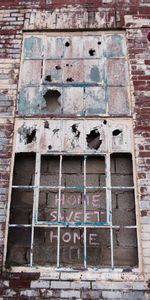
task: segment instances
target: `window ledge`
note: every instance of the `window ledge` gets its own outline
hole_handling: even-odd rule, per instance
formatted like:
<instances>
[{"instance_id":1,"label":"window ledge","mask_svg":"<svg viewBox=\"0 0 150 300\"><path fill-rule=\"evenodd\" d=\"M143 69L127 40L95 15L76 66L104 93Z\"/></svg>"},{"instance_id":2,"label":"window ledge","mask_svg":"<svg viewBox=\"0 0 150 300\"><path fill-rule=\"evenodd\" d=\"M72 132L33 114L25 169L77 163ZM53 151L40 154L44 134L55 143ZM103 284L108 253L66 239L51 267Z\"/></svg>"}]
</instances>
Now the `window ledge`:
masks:
<instances>
[{"instance_id":1,"label":"window ledge","mask_svg":"<svg viewBox=\"0 0 150 300\"><path fill-rule=\"evenodd\" d=\"M128 272L122 271L124 270L120 268L112 270L113 269L93 269L89 268L86 270L80 270L68 268L59 268L59 269L52 267L42 267L39 266L35 267L13 267L8 271L11 272L22 272L39 273L40 271L40 280L79 280L83 281L85 280L96 281L96 280L100 281L107 280L105 281L132 282L144 282L144 276L143 276L138 268L132 269L133 270Z\"/></svg>"}]
</instances>

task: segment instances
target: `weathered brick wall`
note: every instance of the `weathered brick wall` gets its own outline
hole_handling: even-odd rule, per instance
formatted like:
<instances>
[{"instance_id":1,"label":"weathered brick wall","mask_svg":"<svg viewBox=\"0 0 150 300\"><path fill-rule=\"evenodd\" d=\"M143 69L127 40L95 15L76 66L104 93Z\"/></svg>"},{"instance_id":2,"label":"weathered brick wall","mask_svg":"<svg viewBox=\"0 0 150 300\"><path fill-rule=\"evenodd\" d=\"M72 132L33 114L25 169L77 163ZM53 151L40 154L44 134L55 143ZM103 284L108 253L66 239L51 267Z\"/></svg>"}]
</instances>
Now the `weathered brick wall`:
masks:
<instances>
[{"instance_id":1,"label":"weathered brick wall","mask_svg":"<svg viewBox=\"0 0 150 300\"><path fill-rule=\"evenodd\" d=\"M134 299L138 300L146 299L150 299L150 202L149 196L150 192L149 182L150 160L150 111L149 98L150 58L149 60L150 44L146 36L150 30L150 23L149 19L150 9L150 4L148 0L114 1L107 0L95 1L87 1L83 0L73 1L60 1L56 0L48 1L21 1L17 0L8 2L0 1L0 21L1 29L0 52L0 126L1 130L0 137L0 249L0 260L2 265L4 254L4 244L7 237L6 231L7 223L6 213L7 215L10 174L10 168L12 153L12 147L13 131L19 72L22 41L23 29L27 30L74 29L113 29L122 28L126 29L127 35L127 43L131 84L131 97L133 109L134 123L134 139L133 143L135 150L135 170L137 186L137 210L138 232L140 244L139 251L141 274L135 274L125 273L119 274L89 273L85 272L69 273L62 273L54 272L50 273L45 271L40 274L39 270L36 272L25 273L22 269L16 273L9 270L1 272L0 293L0 299L108 299Z\"/></svg>"}]
</instances>

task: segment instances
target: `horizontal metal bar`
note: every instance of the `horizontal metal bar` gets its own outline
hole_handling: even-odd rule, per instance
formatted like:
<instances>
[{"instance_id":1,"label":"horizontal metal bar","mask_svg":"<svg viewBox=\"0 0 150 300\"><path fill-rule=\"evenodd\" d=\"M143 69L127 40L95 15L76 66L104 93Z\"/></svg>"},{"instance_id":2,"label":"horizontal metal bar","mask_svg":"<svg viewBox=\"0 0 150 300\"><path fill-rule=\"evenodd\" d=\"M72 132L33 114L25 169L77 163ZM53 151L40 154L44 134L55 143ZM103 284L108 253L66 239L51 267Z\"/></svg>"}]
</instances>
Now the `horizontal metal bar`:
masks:
<instances>
[{"instance_id":1,"label":"horizontal metal bar","mask_svg":"<svg viewBox=\"0 0 150 300\"><path fill-rule=\"evenodd\" d=\"M81 152L75 153L77 152L73 153L75 152L68 152L64 151L63 153L63 151L59 152L55 151L57 152L50 151L52 152L41 153L41 156L61 156L61 153L63 157L66 156L70 156L77 157L82 156L83 159L85 155L86 156L89 157L87 156L105 157L106 155L106 153L100 152L102 153L98 153L92 152L93 151L86 153L88 152ZM104 118L103 118L104 120L106 119ZM45 121L45 118L44 119Z\"/></svg>"},{"instance_id":2,"label":"horizontal metal bar","mask_svg":"<svg viewBox=\"0 0 150 300\"><path fill-rule=\"evenodd\" d=\"M13 185L12 188L17 189L33 189L38 187L36 186L25 186L21 185L17 186L18 185Z\"/></svg>"},{"instance_id":3,"label":"horizontal metal bar","mask_svg":"<svg viewBox=\"0 0 150 300\"><path fill-rule=\"evenodd\" d=\"M36 225L47 225L54 226L52 225L61 226L69 227L74 226L84 226L82 227L89 226L94 226L92 227L99 226L104 226L108 225L106 226L110 225L109 223L105 222L78 222L80 221L76 222L69 222L59 221L55 222L49 221L45 221L41 222L39 221L34 224Z\"/></svg>"},{"instance_id":4,"label":"horizontal metal bar","mask_svg":"<svg viewBox=\"0 0 150 300\"><path fill-rule=\"evenodd\" d=\"M76 60L82 61L85 60L90 60L88 61L95 60L93 61L97 60L98 60L98 61L102 59L102 57L97 57L93 56L92 58L92 56L88 57L76 57L74 56L73 58L69 58L65 57L66 58L62 57L64 58L60 57L59 59L53 58L49 57L51 58L45 58L46 61L69 61L67 62L71 61L69 62ZM24 61L29 60L42 60L42 58L28 57L24 57ZM120 59L120 58L124 58L126 61L125 56L116 56L112 58L115 60Z\"/></svg>"},{"instance_id":5,"label":"horizontal metal bar","mask_svg":"<svg viewBox=\"0 0 150 300\"><path fill-rule=\"evenodd\" d=\"M32 226L32 224L9 224L9 227L21 227L19 228L26 227L27 229L27 227L31 228Z\"/></svg>"},{"instance_id":6,"label":"horizontal metal bar","mask_svg":"<svg viewBox=\"0 0 150 300\"><path fill-rule=\"evenodd\" d=\"M135 226L126 226L112 225L112 226L107 223L101 222L101 225L93 225L93 222L86 222L85 226L84 224L80 225L80 227L95 228L103 228L103 227L107 228L118 229L135 229L137 228L136 224ZM71 225L68 221L65 225L64 223L66 222L61 222L59 224L56 222L37 222L35 225L35 227L56 227L60 226L65 228L68 227L76 227L78 225L74 224L74 226L72 223L76 223L71 221ZM9 227L16 227L21 228L23 227L28 228L32 227L32 224L9 224ZM68 226L68 222L70 225ZM79 225L78 226L79 228Z\"/></svg>"},{"instance_id":7,"label":"horizontal metal bar","mask_svg":"<svg viewBox=\"0 0 150 300\"><path fill-rule=\"evenodd\" d=\"M59 189L61 187L61 190L70 189L80 189L84 190L84 188L89 189L106 189L106 187L102 186L59 186L59 185L57 186L40 186L38 187L42 190L43 189Z\"/></svg>"},{"instance_id":8,"label":"horizontal metal bar","mask_svg":"<svg viewBox=\"0 0 150 300\"><path fill-rule=\"evenodd\" d=\"M37 189L39 188L40 190L55 189L60 189L58 188L65 189L84 189L86 187L88 189L106 189L106 187L104 186L83 186L85 185L80 186L76 185L78 186L59 186L61 185L53 186L49 185L33 186L29 187L27 186L21 185L23 186L19 185L13 185L12 188L15 189Z\"/></svg>"},{"instance_id":9,"label":"horizontal metal bar","mask_svg":"<svg viewBox=\"0 0 150 300\"><path fill-rule=\"evenodd\" d=\"M57 88L62 87L62 88L65 87L84 87L82 88L89 87L96 87L100 86L105 87L126 87L130 85L118 84L120 85L113 85L109 84L109 85L105 82L103 81L102 83L101 81L97 83L85 82L69 82L71 83L67 82L68 83L64 82L52 83L48 82L48 84L45 80L44 82L43 80L42 85L43 88L48 87L48 89L50 89L49 87L53 88L54 87L59 87ZM22 83L22 87L26 88L33 87L38 87L40 86L35 84L31 84L23 85Z\"/></svg>"},{"instance_id":10,"label":"horizontal metal bar","mask_svg":"<svg viewBox=\"0 0 150 300\"><path fill-rule=\"evenodd\" d=\"M83 113L79 114L61 114L63 113L57 114L52 113L50 114L45 113L37 114L35 112L34 116L33 114L24 115L26 114L17 114L16 112L16 119L20 119L26 120L31 118L34 119L38 119L38 121L40 116L41 120L45 120L45 118L48 118L53 117L53 120L63 119L69 120L67 119L75 120L73 119L85 120L85 116L87 121L89 119L96 120L96 122L98 117L100 121L101 121L106 118L109 120L112 120L112 116L111 116L106 113L102 114L98 114L98 113L93 115L91 114L87 114ZM130 120L128 119L132 120L133 115L134 114L130 112L129 114L122 114L121 116L118 114L114 115L113 118L115 120ZM125 153L128 151L121 151L121 153ZM56 151L56 153L60 153ZM50 152L53 153L53 151ZM63 152L63 151L61 152L62 154ZM65 154L66 152L66 151L64 152ZM76 154L77 155L81 153ZM83 156L83 151L82 154Z\"/></svg>"},{"instance_id":11,"label":"horizontal metal bar","mask_svg":"<svg viewBox=\"0 0 150 300\"><path fill-rule=\"evenodd\" d=\"M127 190L133 190L134 188L134 186L128 187L130 186L116 186L110 187L102 186L83 186L85 185L81 186L59 186L59 185L57 186L12 186L12 188L17 189L33 189L37 188L42 189L59 189L61 187L61 189L84 189L86 187L86 189L106 189L106 188L110 190L115 190L116 188L116 190L120 189Z\"/></svg>"},{"instance_id":12,"label":"horizontal metal bar","mask_svg":"<svg viewBox=\"0 0 150 300\"><path fill-rule=\"evenodd\" d=\"M136 225L134 226L120 226L120 228L130 229L134 229L135 228L136 230L137 226Z\"/></svg>"},{"instance_id":13,"label":"horizontal metal bar","mask_svg":"<svg viewBox=\"0 0 150 300\"><path fill-rule=\"evenodd\" d=\"M59 186L41 186L38 188L43 189L48 189L46 188L50 189L48 188L55 189L61 187L61 189L85 189L83 188L90 189L105 189L107 188L108 190L117 189L117 190L124 189L133 190L134 188L134 186L130 187L126 186L118 186L114 187L113 185L113 187L99 186L83 186L85 185L81 186L61 186L57 185Z\"/></svg>"},{"instance_id":14,"label":"horizontal metal bar","mask_svg":"<svg viewBox=\"0 0 150 300\"><path fill-rule=\"evenodd\" d=\"M101 189L99 188L103 189L106 189L106 187L101 186L103 187L99 186L63 186L62 189L85 189L83 188L90 189Z\"/></svg>"},{"instance_id":15,"label":"horizontal metal bar","mask_svg":"<svg viewBox=\"0 0 150 300\"><path fill-rule=\"evenodd\" d=\"M134 186L113 186L107 189L113 189L113 190L117 189L121 190L119 189L124 189L124 190L128 189L129 190L133 190L134 188Z\"/></svg>"}]
</instances>

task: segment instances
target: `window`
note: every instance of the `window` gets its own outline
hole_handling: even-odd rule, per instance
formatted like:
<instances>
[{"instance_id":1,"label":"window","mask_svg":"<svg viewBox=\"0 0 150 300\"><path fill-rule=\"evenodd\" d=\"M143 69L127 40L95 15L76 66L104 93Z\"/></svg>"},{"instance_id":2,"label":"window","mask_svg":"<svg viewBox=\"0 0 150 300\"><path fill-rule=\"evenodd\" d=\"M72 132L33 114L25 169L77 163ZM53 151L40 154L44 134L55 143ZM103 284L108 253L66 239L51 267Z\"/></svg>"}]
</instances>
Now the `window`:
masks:
<instances>
[{"instance_id":1,"label":"window","mask_svg":"<svg viewBox=\"0 0 150 300\"><path fill-rule=\"evenodd\" d=\"M22 59L22 64L20 78L20 91L18 105L18 113L21 115L49 115L56 114L85 116L96 115L115 115L124 116L130 114L128 94L128 88L129 84L128 77L128 68L126 55L125 36L121 33L105 33L101 34L95 32L91 33L73 33L69 35L61 33L61 35L49 34L25 35L24 39Z\"/></svg>"},{"instance_id":2,"label":"window","mask_svg":"<svg viewBox=\"0 0 150 300\"><path fill-rule=\"evenodd\" d=\"M18 103L18 116L15 123L15 157L11 198L9 229L6 264L13 266L54 266L58 268L65 268L84 269L91 267L96 269L105 268L132 268L138 265L137 251L135 205L132 159L132 120L130 116L130 111L128 93L128 78L125 41L124 33L90 34L85 33L56 36L48 34L44 35L25 36L24 41L20 79L20 91Z\"/></svg>"}]
</instances>

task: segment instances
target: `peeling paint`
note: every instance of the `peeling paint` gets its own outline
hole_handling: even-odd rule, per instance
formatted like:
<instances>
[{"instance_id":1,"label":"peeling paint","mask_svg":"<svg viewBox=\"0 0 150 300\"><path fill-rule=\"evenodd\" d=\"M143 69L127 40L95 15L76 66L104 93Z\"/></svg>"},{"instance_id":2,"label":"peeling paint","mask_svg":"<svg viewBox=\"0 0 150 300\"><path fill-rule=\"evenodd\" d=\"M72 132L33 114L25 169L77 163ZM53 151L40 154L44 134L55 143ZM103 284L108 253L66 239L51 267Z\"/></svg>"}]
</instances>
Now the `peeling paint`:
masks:
<instances>
[{"instance_id":1,"label":"peeling paint","mask_svg":"<svg viewBox=\"0 0 150 300\"><path fill-rule=\"evenodd\" d=\"M38 34L32 35L25 34L24 39L24 46L22 58L22 67L20 85L20 90L18 104L18 112L22 114L64 114L88 115L93 114L97 115L102 114L116 115L121 114L129 115L128 90L128 71L126 59L126 53L125 38L124 34L109 33L99 34L93 33L82 35L78 33L63 33L62 36L55 36L51 33L42 35ZM61 94L58 101L54 99L48 100L48 96L53 91L57 91ZM114 106L114 102L117 104Z\"/></svg>"},{"instance_id":2,"label":"peeling paint","mask_svg":"<svg viewBox=\"0 0 150 300\"><path fill-rule=\"evenodd\" d=\"M19 128L18 131L20 137L20 141L24 140L24 142L25 144L29 144L35 141L36 141L36 129L33 127L26 127L25 122L22 126L22 127Z\"/></svg>"},{"instance_id":3,"label":"peeling paint","mask_svg":"<svg viewBox=\"0 0 150 300\"><path fill-rule=\"evenodd\" d=\"M111 119L103 120L95 121L97 120L86 120L76 119L76 121L72 120L43 120L32 120L21 120L16 123L17 140L16 149L17 152L23 151L24 152L28 152L30 147L32 146L32 151L39 151L44 154L47 150L49 145L51 145L51 150L59 152L84 153L91 153L96 151L100 153L115 152L131 152L131 120L119 120L119 121ZM87 140L87 135L88 137L93 130L94 132L97 144L96 148L94 150L94 142L92 148L88 147ZM36 138L34 138L34 143L27 144L27 133L30 134L35 129L36 131ZM91 144L92 142L92 133L91 135ZM114 131L115 135L112 135ZM90 137L88 141L90 142Z\"/></svg>"},{"instance_id":4,"label":"peeling paint","mask_svg":"<svg viewBox=\"0 0 150 300\"><path fill-rule=\"evenodd\" d=\"M100 81L100 79L99 70L97 66L93 66L90 73L91 80L96 82Z\"/></svg>"}]
</instances>

